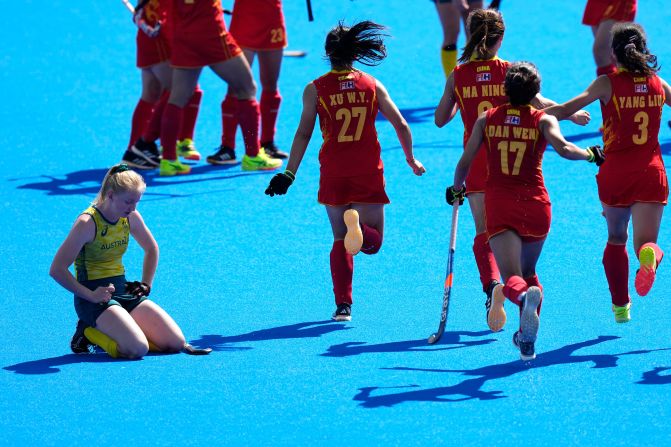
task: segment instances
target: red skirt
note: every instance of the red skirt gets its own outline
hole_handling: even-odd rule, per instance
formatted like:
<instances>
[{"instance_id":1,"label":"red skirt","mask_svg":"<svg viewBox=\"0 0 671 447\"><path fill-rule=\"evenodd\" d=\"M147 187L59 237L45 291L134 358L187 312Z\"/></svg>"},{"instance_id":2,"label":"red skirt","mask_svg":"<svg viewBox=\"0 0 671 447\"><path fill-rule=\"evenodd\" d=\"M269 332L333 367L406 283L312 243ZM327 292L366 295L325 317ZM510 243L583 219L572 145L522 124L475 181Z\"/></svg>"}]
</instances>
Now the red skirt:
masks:
<instances>
[{"instance_id":1,"label":"red skirt","mask_svg":"<svg viewBox=\"0 0 671 447\"><path fill-rule=\"evenodd\" d=\"M620 166L606 162L601 167L596 177L597 181L599 197L603 204L614 207L629 207L637 202L668 204L669 187L664 165L652 164L641 170L629 171L623 171Z\"/></svg>"},{"instance_id":2,"label":"red skirt","mask_svg":"<svg viewBox=\"0 0 671 447\"><path fill-rule=\"evenodd\" d=\"M550 230L551 218L551 205L549 200L540 200L523 196L514 192L508 192L502 194L488 190L485 193L485 220L489 239L505 231L515 231L524 242L535 242L545 239Z\"/></svg>"},{"instance_id":3,"label":"red skirt","mask_svg":"<svg viewBox=\"0 0 671 447\"><path fill-rule=\"evenodd\" d=\"M235 40L227 31L219 31L221 32L197 35L186 33L174 36L171 60L171 66L179 68L199 68L228 60L241 54L242 52Z\"/></svg>"},{"instance_id":4,"label":"red skirt","mask_svg":"<svg viewBox=\"0 0 671 447\"><path fill-rule=\"evenodd\" d=\"M584 12L582 23L589 26L596 26L603 21L608 20L614 20L618 22L630 22L634 21L637 9L637 0L588 0Z\"/></svg>"},{"instance_id":5,"label":"red skirt","mask_svg":"<svg viewBox=\"0 0 671 447\"><path fill-rule=\"evenodd\" d=\"M346 177L327 177L321 176L318 194L318 202L325 205L338 206L347 205L353 203L376 204L388 204L390 201L385 191L385 179L382 171L377 172L379 173L364 176Z\"/></svg>"},{"instance_id":6,"label":"red skirt","mask_svg":"<svg viewBox=\"0 0 671 447\"><path fill-rule=\"evenodd\" d=\"M156 37L152 38L148 36L139 29L136 38L136 66L139 68L147 68L152 66L169 60L170 56L170 46L168 38L161 31Z\"/></svg>"},{"instance_id":7,"label":"red skirt","mask_svg":"<svg viewBox=\"0 0 671 447\"><path fill-rule=\"evenodd\" d=\"M234 11L230 24L230 32L240 47L257 51L283 49L287 46L286 28L280 1L276 3L261 2L250 0L235 0Z\"/></svg>"}]
</instances>

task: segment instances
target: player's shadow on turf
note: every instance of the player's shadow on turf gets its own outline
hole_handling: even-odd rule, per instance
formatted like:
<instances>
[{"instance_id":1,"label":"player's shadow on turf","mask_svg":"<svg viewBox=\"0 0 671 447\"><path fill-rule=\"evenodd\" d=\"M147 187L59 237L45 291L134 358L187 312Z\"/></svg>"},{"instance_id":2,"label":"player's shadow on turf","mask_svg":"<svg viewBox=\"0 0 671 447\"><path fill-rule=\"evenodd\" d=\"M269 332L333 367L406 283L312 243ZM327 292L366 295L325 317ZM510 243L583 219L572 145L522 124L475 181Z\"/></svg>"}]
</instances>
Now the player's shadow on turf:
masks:
<instances>
[{"instance_id":1,"label":"player's shadow on turf","mask_svg":"<svg viewBox=\"0 0 671 447\"><path fill-rule=\"evenodd\" d=\"M577 350L620 338L616 336L599 336L598 338L565 346L561 348L539 354L535 360L527 363L517 360L502 364L496 364L470 370L453 370L410 368L406 367L384 368L395 370L418 371L445 373L459 373L465 376L474 376L455 385L428 389L418 389L397 393L377 395L372 395L373 391L380 389L388 389L393 387L362 387L352 400L360 401L359 406L366 408L391 407L402 403L414 401L423 402L456 402L474 399L485 400L501 399L507 397L502 390L487 390L483 389L485 385L499 379L507 378L530 369L548 367L557 365L583 363L594 363L593 368L611 368L617 366L617 361L621 356L641 354L670 349L642 350L613 354L574 355ZM421 388L414 384L398 388Z\"/></svg>"},{"instance_id":2,"label":"player's shadow on turf","mask_svg":"<svg viewBox=\"0 0 671 447\"><path fill-rule=\"evenodd\" d=\"M16 188L42 191L49 195L95 195L99 191L101 183L108 169L104 168L95 168L93 169L82 170L55 176L46 174L24 178L10 178L9 181L20 182L27 180L36 180L29 183L21 184ZM238 171L226 172L239 165L232 165L214 166L207 164L192 167L191 174L185 176L163 177L159 176L158 171L137 171L144 179L151 192L146 193L146 196L151 196L155 198L170 198L187 197L199 194L178 194L172 193L168 194L156 192L156 188L164 186L226 180L253 175L270 175L273 171L262 171L242 172ZM207 190L208 194L218 191Z\"/></svg>"},{"instance_id":3,"label":"player's shadow on turf","mask_svg":"<svg viewBox=\"0 0 671 447\"><path fill-rule=\"evenodd\" d=\"M644 372L640 381L636 382L637 384L652 385L658 385L671 384L671 367L656 367L650 371ZM663 374L659 374L664 371L669 371L669 373Z\"/></svg>"},{"instance_id":4,"label":"player's shadow on turf","mask_svg":"<svg viewBox=\"0 0 671 447\"><path fill-rule=\"evenodd\" d=\"M490 334L490 331L471 332L467 331L453 331L444 333L440 341L440 345L450 345L437 348L427 344L427 340L425 339L374 344L367 344L364 342L348 342L331 346L320 356L331 357L345 357L371 353L406 352L450 350L467 347L487 344L497 341L494 339L472 340L466 341L461 338L465 336L474 337L479 337Z\"/></svg>"},{"instance_id":5,"label":"player's shadow on turf","mask_svg":"<svg viewBox=\"0 0 671 447\"><path fill-rule=\"evenodd\" d=\"M286 339L317 338L328 333L350 329L342 323L337 323L331 320L323 320L325 321L306 322L272 328L258 330L243 334L231 336L215 335L204 335L190 343L194 346L200 348L210 347L215 351L223 351L248 350L253 348L245 346L237 346L238 343L258 342L262 341Z\"/></svg>"},{"instance_id":6,"label":"player's shadow on turf","mask_svg":"<svg viewBox=\"0 0 671 447\"><path fill-rule=\"evenodd\" d=\"M602 133L600 132L586 132L582 133L573 135L567 135L565 136L566 140L575 143L584 140L597 138L601 139ZM552 146L548 146L549 149ZM603 143L600 144L603 145Z\"/></svg>"},{"instance_id":7,"label":"player's shadow on turf","mask_svg":"<svg viewBox=\"0 0 671 447\"><path fill-rule=\"evenodd\" d=\"M418 123L430 121L434 121L434 114L436 107L434 106L429 106L427 107L405 108L398 109L402 115L409 124ZM375 121L387 121L382 113L378 113Z\"/></svg>"},{"instance_id":8,"label":"player's shadow on turf","mask_svg":"<svg viewBox=\"0 0 671 447\"><path fill-rule=\"evenodd\" d=\"M8 366L2 368L5 370L14 372L17 374L32 375L57 373L61 371L59 367L62 366L81 363L102 363L126 361L136 361L138 360L115 359L103 352L98 354L70 354L43 359L24 362Z\"/></svg>"}]
</instances>

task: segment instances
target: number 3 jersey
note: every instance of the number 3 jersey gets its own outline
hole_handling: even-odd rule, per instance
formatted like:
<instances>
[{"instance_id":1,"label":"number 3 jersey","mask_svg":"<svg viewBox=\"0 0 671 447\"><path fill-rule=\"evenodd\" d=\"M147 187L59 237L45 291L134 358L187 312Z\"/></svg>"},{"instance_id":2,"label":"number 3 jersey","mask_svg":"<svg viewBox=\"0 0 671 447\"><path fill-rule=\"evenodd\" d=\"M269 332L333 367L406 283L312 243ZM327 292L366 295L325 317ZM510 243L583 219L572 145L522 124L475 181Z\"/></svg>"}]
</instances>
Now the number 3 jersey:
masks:
<instances>
[{"instance_id":1,"label":"number 3 jersey","mask_svg":"<svg viewBox=\"0 0 671 447\"><path fill-rule=\"evenodd\" d=\"M383 172L383 164L380 156L381 150L375 126L375 121L378 111L378 104L376 94L376 82L373 77L358 70L338 71L334 70L313 81L317 91L317 110L323 141L319 154L320 172L323 177L350 177L377 174Z\"/></svg>"}]
</instances>

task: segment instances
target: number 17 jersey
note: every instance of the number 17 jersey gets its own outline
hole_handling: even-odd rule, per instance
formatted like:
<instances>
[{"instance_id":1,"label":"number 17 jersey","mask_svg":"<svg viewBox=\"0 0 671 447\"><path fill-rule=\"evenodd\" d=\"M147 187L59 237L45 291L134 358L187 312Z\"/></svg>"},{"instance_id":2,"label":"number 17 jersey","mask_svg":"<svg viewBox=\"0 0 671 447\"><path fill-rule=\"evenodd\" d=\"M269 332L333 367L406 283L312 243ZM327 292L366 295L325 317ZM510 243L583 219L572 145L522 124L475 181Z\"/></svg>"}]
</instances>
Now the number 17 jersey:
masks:
<instances>
[{"instance_id":1,"label":"number 17 jersey","mask_svg":"<svg viewBox=\"0 0 671 447\"><path fill-rule=\"evenodd\" d=\"M383 170L383 164L380 156L381 150L375 126L375 121L378 111L378 104L376 94L376 80L371 76L358 70L338 71L334 70L313 81L317 91L317 110L323 141L319 156L321 177L348 177L380 174Z\"/></svg>"}]
</instances>

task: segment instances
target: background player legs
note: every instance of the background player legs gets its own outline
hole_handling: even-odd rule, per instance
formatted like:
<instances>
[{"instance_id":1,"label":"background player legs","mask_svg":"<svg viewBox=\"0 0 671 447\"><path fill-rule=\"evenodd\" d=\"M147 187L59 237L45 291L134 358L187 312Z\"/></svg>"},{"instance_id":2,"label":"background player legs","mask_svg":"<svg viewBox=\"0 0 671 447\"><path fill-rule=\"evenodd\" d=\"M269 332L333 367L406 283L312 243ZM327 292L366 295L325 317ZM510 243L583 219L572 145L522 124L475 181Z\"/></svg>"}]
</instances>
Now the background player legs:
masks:
<instances>
[{"instance_id":1,"label":"background player legs","mask_svg":"<svg viewBox=\"0 0 671 447\"><path fill-rule=\"evenodd\" d=\"M152 301L145 300L136 307L130 314L147 338L149 342L155 346L160 352L179 352L184 346L185 342L185 338L181 330L174 320L159 306Z\"/></svg>"},{"instance_id":2,"label":"background player legs","mask_svg":"<svg viewBox=\"0 0 671 447\"><path fill-rule=\"evenodd\" d=\"M96 320L96 329L108 336L116 343L116 350L119 356L130 358L138 358L144 356L149 350L147 338L130 314L120 306L116 305L112 305L105 310Z\"/></svg>"},{"instance_id":3,"label":"background player legs","mask_svg":"<svg viewBox=\"0 0 671 447\"><path fill-rule=\"evenodd\" d=\"M278 149L275 144L276 123L282 98L279 92L278 84L283 56L283 49L260 51L257 54L259 65L259 76L261 84L260 113L261 111L261 135L260 137L261 145L271 157L284 159L288 158L288 154Z\"/></svg>"},{"instance_id":4,"label":"background player legs","mask_svg":"<svg viewBox=\"0 0 671 447\"><path fill-rule=\"evenodd\" d=\"M441 62L446 78L453 71L457 63L457 41L460 29L460 19L461 21L460 9L455 3L462 0L452 0L448 2L443 0L436 0L435 4L443 32L443 39L441 49Z\"/></svg>"},{"instance_id":5,"label":"background player legs","mask_svg":"<svg viewBox=\"0 0 671 447\"><path fill-rule=\"evenodd\" d=\"M128 146L129 149L140 137L148 124L155 106L159 99L161 94L162 88L160 81L152 72L150 68L144 68L141 70L142 90L141 97L134 111L132 118L130 140Z\"/></svg>"},{"instance_id":6,"label":"background player legs","mask_svg":"<svg viewBox=\"0 0 671 447\"><path fill-rule=\"evenodd\" d=\"M593 51L594 60L597 67L597 76L602 75L617 71L613 60L611 44L612 40L611 32L613 27L617 22L613 20L604 20L597 26L592 26L592 31L594 36Z\"/></svg>"},{"instance_id":7,"label":"background player legs","mask_svg":"<svg viewBox=\"0 0 671 447\"><path fill-rule=\"evenodd\" d=\"M473 10L478 9L484 9L483 0L467 0L464 8L462 3L461 15L464 26L464 30L466 35L466 39L470 39L470 32L467 24L467 20L468 16Z\"/></svg>"}]
</instances>

